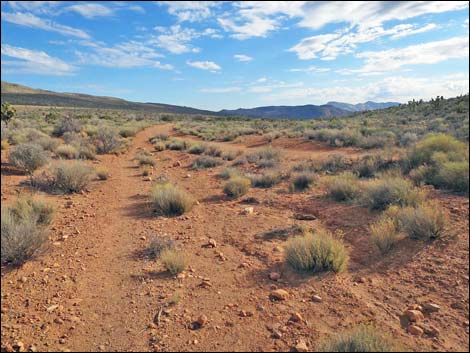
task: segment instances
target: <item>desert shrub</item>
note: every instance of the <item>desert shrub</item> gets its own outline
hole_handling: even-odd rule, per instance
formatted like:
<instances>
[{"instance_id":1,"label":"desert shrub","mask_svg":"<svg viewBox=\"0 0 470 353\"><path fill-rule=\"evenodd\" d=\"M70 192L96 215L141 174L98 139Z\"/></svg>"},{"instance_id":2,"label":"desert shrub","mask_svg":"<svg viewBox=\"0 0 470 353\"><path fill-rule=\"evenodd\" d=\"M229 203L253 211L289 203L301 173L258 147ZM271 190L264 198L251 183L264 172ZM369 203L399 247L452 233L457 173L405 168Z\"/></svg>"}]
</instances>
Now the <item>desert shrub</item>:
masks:
<instances>
[{"instance_id":1,"label":"desert shrub","mask_svg":"<svg viewBox=\"0 0 470 353\"><path fill-rule=\"evenodd\" d=\"M55 151L58 157L68 159L77 159L79 156L79 152L74 146L65 144L57 147Z\"/></svg>"},{"instance_id":2,"label":"desert shrub","mask_svg":"<svg viewBox=\"0 0 470 353\"><path fill-rule=\"evenodd\" d=\"M43 137L37 140L36 141L37 144L41 146L44 150L51 152L54 152L61 143L60 139L56 138L52 138L48 136L47 137Z\"/></svg>"},{"instance_id":3,"label":"desert shrub","mask_svg":"<svg viewBox=\"0 0 470 353\"><path fill-rule=\"evenodd\" d=\"M96 148L94 145L90 144L83 144L78 147L79 157L80 159L95 160L96 158Z\"/></svg>"},{"instance_id":4,"label":"desert shrub","mask_svg":"<svg viewBox=\"0 0 470 353\"><path fill-rule=\"evenodd\" d=\"M94 174L93 169L83 162L76 161L74 162L60 162L51 168L52 181L50 186L57 191L65 193L76 193L85 189L91 180Z\"/></svg>"},{"instance_id":5,"label":"desert shrub","mask_svg":"<svg viewBox=\"0 0 470 353\"><path fill-rule=\"evenodd\" d=\"M134 127L127 126L120 129L119 134L121 137L126 138L132 137L135 136L138 131L138 128Z\"/></svg>"},{"instance_id":6,"label":"desert shrub","mask_svg":"<svg viewBox=\"0 0 470 353\"><path fill-rule=\"evenodd\" d=\"M3 140L2 138L1 143L1 150L5 150L9 148L10 145L9 144L7 140Z\"/></svg>"},{"instance_id":7,"label":"desert shrub","mask_svg":"<svg viewBox=\"0 0 470 353\"><path fill-rule=\"evenodd\" d=\"M246 160L250 163L254 163L261 168L272 168L278 165L281 157L281 153L280 150L270 147L265 147L255 152L251 153L246 156Z\"/></svg>"},{"instance_id":8,"label":"desert shrub","mask_svg":"<svg viewBox=\"0 0 470 353\"><path fill-rule=\"evenodd\" d=\"M160 259L166 268L172 275L176 275L184 271L187 265L187 261L183 252L179 252L175 250L164 250L160 255Z\"/></svg>"},{"instance_id":9,"label":"desert shrub","mask_svg":"<svg viewBox=\"0 0 470 353\"><path fill-rule=\"evenodd\" d=\"M56 127L53 132L54 135L59 137L63 135L68 132L75 133L79 133L82 129L83 125L81 121L77 119L73 118L63 118Z\"/></svg>"},{"instance_id":10,"label":"desert shrub","mask_svg":"<svg viewBox=\"0 0 470 353\"><path fill-rule=\"evenodd\" d=\"M333 176L326 180L325 184L327 191L328 196L337 201L350 201L355 199L358 197L360 190L358 179L356 175L350 172L343 172L341 175Z\"/></svg>"},{"instance_id":11,"label":"desert shrub","mask_svg":"<svg viewBox=\"0 0 470 353\"><path fill-rule=\"evenodd\" d=\"M188 153L193 154L202 154L206 151L207 147L207 145L205 144L193 144L187 151Z\"/></svg>"},{"instance_id":12,"label":"desert shrub","mask_svg":"<svg viewBox=\"0 0 470 353\"><path fill-rule=\"evenodd\" d=\"M181 215L192 209L194 202L193 198L188 193L169 183L157 183L152 188L150 194L150 199L156 213L160 215L173 216Z\"/></svg>"},{"instance_id":13,"label":"desert shrub","mask_svg":"<svg viewBox=\"0 0 470 353\"><path fill-rule=\"evenodd\" d=\"M17 129L13 131L12 132L9 137L9 141L13 144L18 144L29 143L32 141L36 142L35 143L41 139L46 138L49 136L43 132L33 128L23 128L21 129Z\"/></svg>"},{"instance_id":14,"label":"desert shrub","mask_svg":"<svg viewBox=\"0 0 470 353\"><path fill-rule=\"evenodd\" d=\"M117 132L112 128L108 127L104 127L99 129L95 136L93 141L96 148L96 152L99 154L106 154L116 152L121 146L121 141Z\"/></svg>"},{"instance_id":15,"label":"desert shrub","mask_svg":"<svg viewBox=\"0 0 470 353\"><path fill-rule=\"evenodd\" d=\"M162 253L168 250L172 250L175 248L175 244L174 240L167 236L154 236L151 240L146 250L146 254L150 257L154 259L158 259Z\"/></svg>"},{"instance_id":16,"label":"desert shrub","mask_svg":"<svg viewBox=\"0 0 470 353\"><path fill-rule=\"evenodd\" d=\"M163 141L167 141L168 139L168 135L166 134L160 133L162 134L158 134L150 138L149 137L149 142L153 144L154 143Z\"/></svg>"},{"instance_id":17,"label":"desert shrub","mask_svg":"<svg viewBox=\"0 0 470 353\"><path fill-rule=\"evenodd\" d=\"M330 232L324 229L317 229L312 233L308 233L304 235L293 238L288 241L285 248L285 260L292 268L299 272L315 273L328 271L341 272L346 269L348 261L348 254L342 242L334 237Z\"/></svg>"},{"instance_id":18,"label":"desert shrub","mask_svg":"<svg viewBox=\"0 0 470 353\"><path fill-rule=\"evenodd\" d=\"M219 177L226 180L236 176L240 176L242 175L241 171L235 168L234 168L229 167L225 168L219 173Z\"/></svg>"},{"instance_id":19,"label":"desert shrub","mask_svg":"<svg viewBox=\"0 0 470 353\"><path fill-rule=\"evenodd\" d=\"M400 137L399 144L402 146L411 146L415 144L418 140L418 136L416 133L410 132L406 132Z\"/></svg>"},{"instance_id":20,"label":"desert shrub","mask_svg":"<svg viewBox=\"0 0 470 353\"><path fill-rule=\"evenodd\" d=\"M192 168L195 169L199 169L212 168L220 165L223 163L220 159L208 156L201 156L194 160L192 164Z\"/></svg>"},{"instance_id":21,"label":"desert shrub","mask_svg":"<svg viewBox=\"0 0 470 353\"><path fill-rule=\"evenodd\" d=\"M226 195L230 197L235 198L244 195L249 190L250 186L250 180L247 178L240 176L233 176L235 177L231 177L229 181L224 185L223 190Z\"/></svg>"},{"instance_id":22,"label":"desert shrub","mask_svg":"<svg viewBox=\"0 0 470 353\"><path fill-rule=\"evenodd\" d=\"M399 220L401 228L409 237L416 239L431 240L439 238L443 236L445 231L446 226L448 223L448 217L445 212L439 204L435 202L420 203L417 207L406 207L400 210L397 216Z\"/></svg>"},{"instance_id":23,"label":"desert shrub","mask_svg":"<svg viewBox=\"0 0 470 353\"><path fill-rule=\"evenodd\" d=\"M370 226L370 231L372 240L376 247L384 254L389 252L400 238L400 234L396 224L395 220L389 217L383 216L376 222Z\"/></svg>"},{"instance_id":24,"label":"desert shrub","mask_svg":"<svg viewBox=\"0 0 470 353\"><path fill-rule=\"evenodd\" d=\"M109 172L107 168L103 167L100 167L96 169L96 174L100 180L107 180L109 177Z\"/></svg>"},{"instance_id":25,"label":"desert shrub","mask_svg":"<svg viewBox=\"0 0 470 353\"><path fill-rule=\"evenodd\" d=\"M145 151L140 151L135 155L134 160L136 160L138 162L139 166L149 165L150 166L155 166L156 163L152 156L149 152Z\"/></svg>"},{"instance_id":26,"label":"desert shrub","mask_svg":"<svg viewBox=\"0 0 470 353\"><path fill-rule=\"evenodd\" d=\"M35 219L37 224L44 225L48 225L52 222L54 211L54 207L50 204L46 202L42 199L37 197L27 196L23 195L16 200L11 206L6 206L10 211L16 220L20 220Z\"/></svg>"},{"instance_id":27,"label":"desert shrub","mask_svg":"<svg viewBox=\"0 0 470 353\"><path fill-rule=\"evenodd\" d=\"M151 175L152 170L152 166L148 165L143 165L142 170L142 176L147 176Z\"/></svg>"},{"instance_id":28,"label":"desert shrub","mask_svg":"<svg viewBox=\"0 0 470 353\"><path fill-rule=\"evenodd\" d=\"M362 325L351 330L338 334L331 338L323 342L320 346L319 351L324 352L392 352L397 351L394 343L388 338L378 333L375 328Z\"/></svg>"},{"instance_id":29,"label":"desert shrub","mask_svg":"<svg viewBox=\"0 0 470 353\"><path fill-rule=\"evenodd\" d=\"M242 152L240 151L226 151L222 154L222 158L227 161L232 161L236 159Z\"/></svg>"},{"instance_id":30,"label":"desert shrub","mask_svg":"<svg viewBox=\"0 0 470 353\"><path fill-rule=\"evenodd\" d=\"M189 147L189 143L187 141L180 139L172 139L171 141L167 142L166 147L170 150L177 150L181 151L185 150Z\"/></svg>"},{"instance_id":31,"label":"desert shrub","mask_svg":"<svg viewBox=\"0 0 470 353\"><path fill-rule=\"evenodd\" d=\"M330 173L337 173L343 171L350 170L352 165L352 162L350 158L341 153L337 153L335 154L329 155L327 160L323 161L321 165L320 170Z\"/></svg>"},{"instance_id":32,"label":"desert shrub","mask_svg":"<svg viewBox=\"0 0 470 353\"><path fill-rule=\"evenodd\" d=\"M468 194L469 190L469 161L462 161L460 162L447 162L443 163L439 166L437 174L435 177L433 184L439 187L458 192L463 192Z\"/></svg>"},{"instance_id":33,"label":"desert shrub","mask_svg":"<svg viewBox=\"0 0 470 353\"><path fill-rule=\"evenodd\" d=\"M222 151L219 147L212 145L208 145L205 150L204 153L206 155L214 157L221 157L223 152Z\"/></svg>"},{"instance_id":34,"label":"desert shrub","mask_svg":"<svg viewBox=\"0 0 470 353\"><path fill-rule=\"evenodd\" d=\"M293 175L289 189L293 192L301 192L306 190L310 188L316 180L317 178L315 174L311 172L304 172L300 173L297 173Z\"/></svg>"},{"instance_id":35,"label":"desert shrub","mask_svg":"<svg viewBox=\"0 0 470 353\"><path fill-rule=\"evenodd\" d=\"M166 148L166 144L163 142L156 142L154 145L155 151L160 152L160 151L164 151Z\"/></svg>"},{"instance_id":36,"label":"desert shrub","mask_svg":"<svg viewBox=\"0 0 470 353\"><path fill-rule=\"evenodd\" d=\"M277 184L281 181L281 174L278 172L273 172L268 172L261 174L247 174L247 176L251 181L251 183L253 187L262 188L268 188L272 187Z\"/></svg>"},{"instance_id":37,"label":"desert shrub","mask_svg":"<svg viewBox=\"0 0 470 353\"><path fill-rule=\"evenodd\" d=\"M15 166L22 169L31 174L37 169L45 165L49 161L49 157L47 152L42 149L42 147L32 143L25 143L17 146L10 152L9 159L10 163Z\"/></svg>"},{"instance_id":38,"label":"desert shrub","mask_svg":"<svg viewBox=\"0 0 470 353\"><path fill-rule=\"evenodd\" d=\"M425 192L413 186L411 182L399 176L384 176L384 177L370 181L366 184L363 195L363 203L372 210L385 210L389 205L410 206L416 206L426 198Z\"/></svg>"},{"instance_id":39,"label":"desert shrub","mask_svg":"<svg viewBox=\"0 0 470 353\"><path fill-rule=\"evenodd\" d=\"M357 173L359 177L363 178L367 178L374 177L377 173L391 168L391 167L397 165L391 160L393 159L377 154L372 155L368 155L364 156L357 161L353 163L353 170Z\"/></svg>"}]
</instances>

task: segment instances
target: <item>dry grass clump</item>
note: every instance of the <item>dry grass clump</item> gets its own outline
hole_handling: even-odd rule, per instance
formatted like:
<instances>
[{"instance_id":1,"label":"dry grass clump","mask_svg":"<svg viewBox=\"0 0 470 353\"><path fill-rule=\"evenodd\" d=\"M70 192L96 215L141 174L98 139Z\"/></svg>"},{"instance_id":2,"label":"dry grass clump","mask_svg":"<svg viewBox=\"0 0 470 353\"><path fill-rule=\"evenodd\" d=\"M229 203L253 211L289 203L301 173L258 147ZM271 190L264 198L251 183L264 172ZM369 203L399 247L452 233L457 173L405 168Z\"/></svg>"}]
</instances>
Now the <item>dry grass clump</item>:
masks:
<instances>
[{"instance_id":1,"label":"dry grass clump","mask_svg":"<svg viewBox=\"0 0 470 353\"><path fill-rule=\"evenodd\" d=\"M239 170L235 168L228 167L226 168L225 168L220 172L218 176L223 179L227 179L226 180L236 176L241 176L242 174L243 173Z\"/></svg>"},{"instance_id":2,"label":"dry grass clump","mask_svg":"<svg viewBox=\"0 0 470 353\"><path fill-rule=\"evenodd\" d=\"M95 173L93 169L83 162L76 161L74 162L60 162L51 168L51 182L49 186L53 188L54 190L65 193L77 193L85 189L88 185Z\"/></svg>"},{"instance_id":3,"label":"dry grass clump","mask_svg":"<svg viewBox=\"0 0 470 353\"><path fill-rule=\"evenodd\" d=\"M275 167L279 164L281 157L281 151L277 149L270 147L266 147L247 155L246 160L250 163L255 163L258 167L263 168L271 168Z\"/></svg>"},{"instance_id":4,"label":"dry grass clump","mask_svg":"<svg viewBox=\"0 0 470 353\"><path fill-rule=\"evenodd\" d=\"M310 188L315 182L318 179L316 175L312 172L307 171L305 172L300 172L293 175L291 179L291 183L288 189L292 192L302 192Z\"/></svg>"},{"instance_id":5,"label":"dry grass clump","mask_svg":"<svg viewBox=\"0 0 470 353\"><path fill-rule=\"evenodd\" d=\"M175 243L173 239L167 236L156 236L151 239L151 240L146 250L146 255L154 259L159 259L161 255L164 251L171 250L175 249Z\"/></svg>"},{"instance_id":6,"label":"dry grass clump","mask_svg":"<svg viewBox=\"0 0 470 353\"><path fill-rule=\"evenodd\" d=\"M253 187L262 188L268 188L272 187L282 181L282 177L281 173L274 171L271 172L267 172L262 174L248 174L247 176L251 181L251 183Z\"/></svg>"},{"instance_id":7,"label":"dry grass clump","mask_svg":"<svg viewBox=\"0 0 470 353\"><path fill-rule=\"evenodd\" d=\"M98 167L96 171L96 174L100 180L107 180L109 177L109 170L107 168L103 167Z\"/></svg>"},{"instance_id":8,"label":"dry grass clump","mask_svg":"<svg viewBox=\"0 0 470 353\"><path fill-rule=\"evenodd\" d=\"M245 194L246 194L250 187L251 183L249 179L245 177L241 176L234 176L230 178L230 179L224 186L223 190L226 195L232 198L236 198Z\"/></svg>"},{"instance_id":9,"label":"dry grass clump","mask_svg":"<svg viewBox=\"0 0 470 353\"><path fill-rule=\"evenodd\" d=\"M55 151L56 155L61 158L68 159L75 159L79 158L80 153L79 152L74 146L66 144L65 144L58 146Z\"/></svg>"},{"instance_id":10,"label":"dry grass clump","mask_svg":"<svg viewBox=\"0 0 470 353\"><path fill-rule=\"evenodd\" d=\"M165 150L166 148L166 144L163 142L156 142L154 145L155 151L160 152Z\"/></svg>"},{"instance_id":11,"label":"dry grass clump","mask_svg":"<svg viewBox=\"0 0 470 353\"><path fill-rule=\"evenodd\" d=\"M158 215L173 216L181 215L191 210L194 204L194 199L186 192L180 189L172 184L167 182L155 184L151 190L150 195L151 202L155 210Z\"/></svg>"},{"instance_id":12,"label":"dry grass clump","mask_svg":"<svg viewBox=\"0 0 470 353\"><path fill-rule=\"evenodd\" d=\"M166 143L166 148L170 150L174 150L183 151L189 148L189 144L186 140L178 139L172 139Z\"/></svg>"},{"instance_id":13,"label":"dry grass clump","mask_svg":"<svg viewBox=\"0 0 470 353\"><path fill-rule=\"evenodd\" d=\"M399 351L393 342L387 337L377 332L375 328L368 326L360 325L360 326L334 336L323 342L320 346L319 351L322 352L392 352Z\"/></svg>"},{"instance_id":14,"label":"dry grass clump","mask_svg":"<svg viewBox=\"0 0 470 353\"><path fill-rule=\"evenodd\" d=\"M401 237L401 235L398 229L396 222L393 218L384 216L382 217L376 222L370 226L370 230L372 241L382 254L386 254L393 248L396 243Z\"/></svg>"},{"instance_id":15,"label":"dry grass clump","mask_svg":"<svg viewBox=\"0 0 470 353\"><path fill-rule=\"evenodd\" d=\"M122 141L117 131L110 127L104 127L100 128L94 137L94 144L96 147L96 152L99 154L107 154L117 152L122 146Z\"/></svg>"},{"instance_id":16,"label":"dry grass clump","mask_svg":"<svg viewBox=\"0 0 470 353\"><path fill-rule=\"evenodd\" d=\"M146 151L140 151L135 155L134 160L136 160L138 162L139 166L144 166L146 165L151 166L155 166L156 162L150 153Z\"/></svg>"},{"instance_id":17,"label":"dry grass clump","mask_svg":"<svg viewBox=\"0 0 470 353\"><path fill-rule=\"evenodd\" d=\"M360 188L358 178L356 175L350 172L344 172L336 176L329 177L325 182L326 187L328 196L337 201L351 201L357 198L360 192Z\"/></svg>"},{"instance_id":18,"label":"dry grass clump","mask_svg":"<svg viewBox=\"0 0 470 353\"><path fill-rule=\"evenodd\" d=\"M30 197L20 197L13 205L7 206L2 206L1 219L1 262L16 265L20 265L37 255L43 248L48 238L48 234L45 227L51 223L54 211L53 207L40 199Z\"/></svg>"},{"instance_id":19,"label":"dry grass clump","mask_svg":"<svg viewBox=\"0 0 470 353\"><path fill-rule=\"evenodd\" d=\"M287 243L285 249L285 260L292 268L299 272L316 273L330 271L339 273L346 269L349 257L342 241L334 237L332 233L324 229L320 228L311 233L307 233L301 236L290 239Z\"/></svg>"},{"instance_id":20,"label":"dry grass clump","mask_svg":"<svg viewBox=\"0 0 470 353\"><path fill-rule=\"evenodd\" d=\"M194 160L192 164L192 168L195 169L203 169L216 167L222 164L223 163L220 159L208 156L201 156Z\"/></svg>"},{"instance_id":21,"label":"dry grass clump","mask_svg":"<svg viewBox=\"0 0 470 353\"><path fill-rule=\"evenodd\" d=\"M429 201L421 204L416 207L406 207L400 210L397 214L400 227L408 236L414 239L433 240L441 237L445 234L445 230L449 220L447 215L441 206L436 202Z\"/></svg>"},{"instance_id":22,"label":"dry grass clump","mask_svg":"<svg viewBox=\"0 0 470 353\"><path fill-rule=\"evenodd\" d=\"M176 275L182 272L186 269L187 265L187 261L183 252L177 251L172 249L168 249L163 251L160 255L160 259L166 268L172 275Z\"/></svg>"}]
</instances>

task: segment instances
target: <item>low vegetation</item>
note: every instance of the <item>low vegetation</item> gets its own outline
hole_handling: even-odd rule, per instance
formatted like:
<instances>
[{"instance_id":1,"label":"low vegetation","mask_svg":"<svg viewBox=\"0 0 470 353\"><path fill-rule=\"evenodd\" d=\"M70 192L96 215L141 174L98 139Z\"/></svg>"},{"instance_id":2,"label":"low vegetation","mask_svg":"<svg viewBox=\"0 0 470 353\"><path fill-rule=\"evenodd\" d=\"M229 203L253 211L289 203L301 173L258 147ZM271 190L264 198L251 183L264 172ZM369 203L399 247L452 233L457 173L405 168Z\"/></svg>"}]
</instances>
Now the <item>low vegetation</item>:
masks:
<instances>
[{"instance_id":1,"label":"low vegetation","mask_svg":"<svg viewBox=\"0 0 470 353\"><path fill-rule=\"evenodd\" d=\"M160 259L162 263L163 263L165 267L172 275L176 275L182 272L186 269L187 265L187 261L185 256L183 252L172 249L168 249L163 251L160 255Z\"/></svg>"},{"instance_id":2,"label":"low vegetation","mask_svg":"<svg viewBox=\"0 0 470 353\"><path fill-rule=\"evenodd\" d=\"M159 259L162 253L163 253L168 250L173 250L175 247L175 243L173 239L167 236L154 236L151 240L146 250L146 254L150 257L154 259Z\"/></svg>"},{"instance_id":3,"label":"low vegetation","mask_svg":"<svg viewBox=\"0 0 470 353\"><path fill-rule=\"evenodd\" d=\"M245 177L241 176L234 176L229 179L229 181L224 185L223 190L224 192L228 197L235 198L239 197L246 194L250 187L251 183L249 179Z\"/></svg>"},{"instance_id":4,"label":"low vegetation","mask_svg":"<svg viewBox=\"0 0 470 353\"><path fill-rule=\"evenodd\" d=\"M291 192L302 192L307 190L314 184L317 179L317 177L314 173L307 171L308 172L303 172L294 174L291 179L291 182L289 188Z\"/></svg>"},{"instance_id":5,"label":"low vegetation","mask_svg":"<svg viewBox=\"0 0 470 353\"><path fill-rule=\"evenodd\" d=\"M329 177L325 182L326 187L328 196L337 201L351 201L356 199L360 193L360 188L358 179L356 175L350 172L345 172L336 176Z\"/></svg>"},{"instance_id":6,"label":"low vegetation","mask_svg":"<svg viewBox=\"0 0 470 353\"><path fill-rule=\"evenodd\" d=\"M85 190L95 174L94 170L84 162L78 161L72 162L59 162L53 166L50 171L51 175L51 179L49 185L50 188L61 193L77 193Z\"/></svg>"},{"instance_id":7,"label":"low vegetation","mask_svg":"<svg viewBox=\"0 0 470 353\"><path fill-rule=\"evenodd\" d=\"M309 233L293 238L287 242L285 249L285 258L287 263L294 269L299 272L316 273L328 271L341 272L346 269L348 261L348 255L346 250L341 241L328 231L324 229L316 229L313 233Z\"/></svg>"},{"instance_id":8,"label":"low vegetation","mask_svg":"<svg viewBox=\"0 0 470 353\"><path fill-rule=\"evenodd\" d=\"M213 168L218 166L222 164L224 162L223 161L217 158L208 156L202 156L195 159L192 164L192 168L195 169L200 169Z\"/></svg>"},{"instance_id":9,"label":"low vegetation","mask_svg":"<svg viewBox=\"0 0 470 353\"><path fill-rule=\"evenodd\" d=\"M150 193L150 200L155 211L158 215L171 216L179 216L191 210L194 204L194 199L186 192L168 182L158 183L153 186Z\"/></svg>"},{"instance_id":10,"label":"low vegetation","mask_svg":"<svg viewBox=\"0 0 470 353\"><path fill-rule=\"evenodd\" d=\"M10 163L14 166L24 170L29 174L32 174L36 170L45 165L49 160L49 156L47 152L42 149L42 147L32 143L25 143L17 146L10 152L9 159Z\"/></svg>"}]
</instances>

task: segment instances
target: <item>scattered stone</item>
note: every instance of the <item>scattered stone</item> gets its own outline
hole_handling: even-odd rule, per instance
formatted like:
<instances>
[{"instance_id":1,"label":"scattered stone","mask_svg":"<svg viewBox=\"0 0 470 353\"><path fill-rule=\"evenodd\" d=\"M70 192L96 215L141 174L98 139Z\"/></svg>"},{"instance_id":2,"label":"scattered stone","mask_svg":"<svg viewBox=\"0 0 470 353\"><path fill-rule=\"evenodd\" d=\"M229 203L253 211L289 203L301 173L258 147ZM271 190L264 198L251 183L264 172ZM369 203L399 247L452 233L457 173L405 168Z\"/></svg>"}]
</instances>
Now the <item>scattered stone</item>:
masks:
<instances>
[{"instance_id":1,"label":"scattered stone","mask_svg":"<svg viewBox=\"0 0 470 353\"><path fill-rule=\"evenodd\" d=\"M317 219L317 217L313 215L307 214L295 213L294 216L295 219L298 220L313 221Z\"/></svg>"},{"instance_id":2,"label":"scattered stone","mask_svg":"<svg viewBox=\"0 0 470 353\"><path fill-rule=\"evenodd\" d=\"M269 274L269 278L274 281L278 281L280 279L281 275L279 273L275 272L272 272Z\"/></svg>"},{"instance_id":3,"label":"scattered stone","mask_svg":"<svg viewBox=\"0 0 470 353\"><path fill-rule=\"evenodd\" d=\"M421 311L417 310L406 310L404 314L409 320L411 322L418 322L424 319L424 316Z\"/></svg>"},{"instance_id":4,"label":"scattered stone","mask_svg":"<svg viewBox=\"0 0 470 353\"><path fill-rule=\"evenodd\" d=\"M432 325L430 325L424 328L425 335L426 334L433 337L439 337L440 333L440 330L436 327Z\"/></svg>"},{"instance_id":5,"label":"scattered stone","mask_svg":"<svg viewBox=\"0 0 470 353\"><path fill-rule=\"evenodd\" d=\"M423 309L427 312L431 313L438 312L440 310L440 306L436 304L432 303L427 303L423 304Z\"/></svg>"},{"instance_id":6,"label":"scattered stone","mask_svg":"<svg viewBox=\"0 0 470 353\"><path fill-rule=\"evenodd\" d=\"M315 302L322 302L323 300L319 295L315 295L312 297L312 301Z\"/></svg>"},{"instance_id":7,"label":"scattered stone","mask_svg":"<svg viewBox=\"0 0 470 353\"><path fill-rule=\"evenodd\" d=\"M173 167L181 167L182 165L183 164L179 161L176 161L173 165Z\"/></svg>"},{"instance_id":8,"label":"scattered stone","mask_svg":"<svg viewBox=\"0 0 470 353\"><path fill-rule=\"evenodd\" d=\"M56 318L55 320L54 318L54 323L59 324L60 324L60 325L64 323L64 321L60 318Z\"/></svg>"},{"instance_id":9,"label":"scattered stone","mask_svg":"<svg viewBox=\"0 0 470 353\"><path fill-rule=\"evenodd\" d=\"M239 314L240 317L252 317L253 315L253 313L249 311L241 310Z\"/></svg>"},{"instance_id":10,"label":"scattered stone","mask_svg":"<svg viewBox=\"0 0 470 353\"><path fill-rule=\"evenodd\" d=\"M147 239L146 236L141 236L140 239L144 241Z\"/></svg>"},{"instance_id":11,"label":"scattered stone","mask_svg":"<svg viewBox=\"0 0 470 353\"><path fill-rule=\"evenodd\" d=\"M424 332L419 326L413 325L412 324L408 326L408 332L413 335L416 336L422 336Z\"/></svg>"},{"instance_id":12,"label":"scattered stone","mask_svg":"<svg viewBox=\"0 0 470 353\"><path fill-rule=\"evenodd\" d=\"M308 347L305 341L301 340L299 340L295 347L294 347L297 352L309 352Z\"/></svg>"},{"instance_id":13,"label":"scattered stone","mask_svg":"<svg viewBox=\"0 0 470 353\"><path fill-rule=\"evenodd\" d=\"M13 347L15 351L20 352L24 352L26 351L24 343L20 341L18 341L18 343L17 341Z\"/></svg>"},{"instance_id":14,"label":"scattered stone","mask_svg":"<svg viewBox=\"0 0 470 353\"><path fill-rule=\"evenodd\" d=\"M211 240L210 238L207 244L208 247L216 248L217 246L217 244L215 240L211 238Z\"/></svg>"},{"instance_id":15,"label":"scattered stone","mask_svg":"<svg viewBox=\"0 0 470 353\"><path fill-rule=\"evenodd\" d=\"M198 318L196 322L199 326L201 328L205 326L207 324L208 320L207 316L203 314L204 315L202 315Z\"/></svg>"},{"instance_id":16,"label":"scattered stone","mask_svg":"<svg viewBox=\"0 0 470 353\"><path fill-rule=\"evenodd\" d=\"M59 305L55 304L56 305L52 305L46 309L47 311L47 312L51 313L59 307Z\"/></svg>"},{"instance_id":17,"label":"scattered stone","mask_svg":"<svg viewBox=\"0 0 470 353\"><path fill-rule=\"evenodd\" d=\"M282 301L287 300L289 296L289 294L286 290L280 289L279 289L272 291L270 294L270 298L275 300Z\"/></svg>"},{"instance_id":18,"label":"scattered stone","mask_svg":"<svg viewBox=\"0 0 470 353\"><path fill-rule=\"evenodd\" d=\"M303 318L300 313L296 312L292 314L289 320L289 321L294 322L302 322L303 320Z\"/></svg>"},{"instance_id":19,"label":"scattered stone","mask_svg":"<svg viewBox=\"0 0 470 353\"><path fill-rule=\"evenodd\" d=\"M252 207L248 207L244 209L242 213L245 215L249 215L254 213L254 208Z\"/></svg>"},{"instance_id":20,"label":"scattered stone","mask_svg":"<svg viewBox=\"0 0 470 353\"><path fill-rule=\"evenodd\" d=\"M27 277L23 276L19 279L20 282L25 283L27 282Z\"/></svg>"}]
</instances>

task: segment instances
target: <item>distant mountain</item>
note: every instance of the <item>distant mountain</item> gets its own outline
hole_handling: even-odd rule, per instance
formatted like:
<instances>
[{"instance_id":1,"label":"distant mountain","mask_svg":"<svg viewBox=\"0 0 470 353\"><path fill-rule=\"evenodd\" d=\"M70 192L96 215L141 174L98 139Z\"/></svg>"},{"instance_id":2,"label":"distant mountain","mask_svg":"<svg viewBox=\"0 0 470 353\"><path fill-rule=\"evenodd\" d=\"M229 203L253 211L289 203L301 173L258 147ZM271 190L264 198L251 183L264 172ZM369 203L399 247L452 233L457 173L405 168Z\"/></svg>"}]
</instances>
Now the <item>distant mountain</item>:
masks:
<instances>
[{"instance_id":1,"label":"distant mountain","mask_svg":"<svg viewBox=\"0 0 470 353\"><path fill-rule=\"evenodd\" d=\"M117 98L73 93L59 93L51 91L36 89L17 84L1 81L1 102L7 102L16 105L50 106L65 107L91 108L108 109L136 110L167 113L184 114L192 114L215 115L218 113L210 111L181 106L156 103L142 103L132 102Z\"/></svg>"},{"instance_id":2,"label":"distant mountain","mask_svg":"<svg viewBox=\"0 0 470 353\"><path fill-rule=\"evenodd\" d=\"M371 110L385 109L391 107L401 105L397 102L381 102L377 103L377 102L368 101L364 103L352 104L332 101L327 103L327 105L331 105L337 108L351 112L358 112L362 111Z\"/></svg>"},{"instance_id":3,"label":"distant mountain","mask_svg":"<svg viewBox=\"0 0 470 353\"><path fill-rule=\"evenodd\" d=\"M272 106L258 107L250 109L222 110L218 113L225 115L242 116L262 118L282 118L305 119L311 119L331 117L341 117L350 114L351 112L336 107L332 105L322 105L318 106L314 105L304 105L302 106Z\"/></svg>"}]
</instances>

